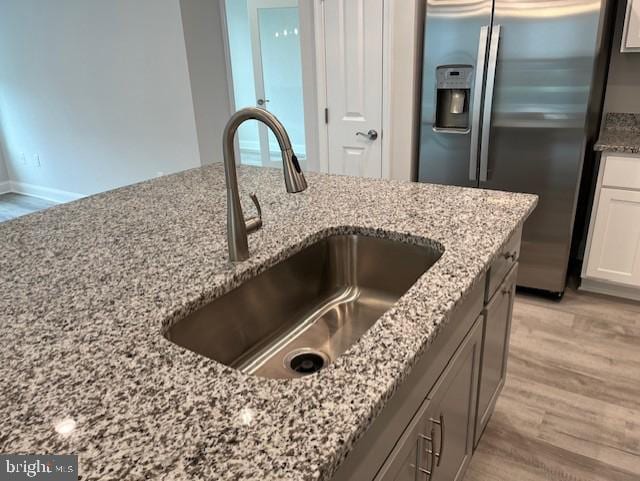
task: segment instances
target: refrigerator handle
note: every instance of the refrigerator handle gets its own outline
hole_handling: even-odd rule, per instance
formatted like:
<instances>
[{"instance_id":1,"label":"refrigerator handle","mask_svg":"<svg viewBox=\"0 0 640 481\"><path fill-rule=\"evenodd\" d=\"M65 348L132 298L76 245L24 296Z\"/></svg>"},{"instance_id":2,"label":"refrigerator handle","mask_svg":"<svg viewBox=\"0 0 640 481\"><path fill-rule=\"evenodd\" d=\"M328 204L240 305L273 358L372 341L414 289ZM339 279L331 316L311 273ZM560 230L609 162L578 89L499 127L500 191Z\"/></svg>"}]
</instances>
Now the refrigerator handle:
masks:
<instances>
[{"instance_id":1,"label":"refrigerator handle","mask_svg":"<svg viewBox=\"0 0 640 481\"><path fill-rule=\"evenodd\" d=\"M485 95L485 102L483 114L482 129L482 137L480 159L480 182L486 182L488 179L488 168L489 146L491 127L492 109L494 89L497 61L500 37L501 25L494 25L492 29L488 62L488 68Z\"/></svg>"},{"instance_id":2,"label":"refrigerator handle","mask_svg":"<svg viewBox=\"0 0 640 481\"><path fill-rule=\"evenodd\" d=\"M473 181L477 181L478 160L478 152L480 129L480 121L483 85L486 66L486 55L488 36L488 26L482 26L480 30L476 66L476 73L474 83L473 101L471 127L471 139L469 169L469 180Z\"/></svg>"}]
</instances>

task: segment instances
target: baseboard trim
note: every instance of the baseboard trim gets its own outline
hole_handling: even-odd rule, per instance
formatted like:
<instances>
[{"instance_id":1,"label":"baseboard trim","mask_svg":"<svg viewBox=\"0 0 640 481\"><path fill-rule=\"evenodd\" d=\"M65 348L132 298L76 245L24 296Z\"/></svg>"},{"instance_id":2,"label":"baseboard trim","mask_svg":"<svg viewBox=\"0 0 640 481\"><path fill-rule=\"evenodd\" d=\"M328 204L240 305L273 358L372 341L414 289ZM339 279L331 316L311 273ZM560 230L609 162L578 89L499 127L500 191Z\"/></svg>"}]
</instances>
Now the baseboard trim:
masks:
<instances>
[{"instance_id":1,"label":"baseboard trim","mask_svg":"<svg viewBox=\"0 0 640 481\"><path fill-rule=\"evenodd\" d=\"M4 182L0 182L0 194L3 194L12 192L11 187L11 182L9 181L2 181Z\"/></svg>"},{"instance_id":2,"label":"baseboard trim","mask_svg":"<svg viewBox=\"0 0 640 481\"><path fill-rule=\"evenodd\" d=\"M640 301L640 288L625 286L614 284L604 281L595 280L586 278L582 278L579 290L600 294Z\"/></svg>"},{"instance_id":3,"label":"baseboard trim","mask_svg":"<svg viewBox=\"0 0 640 481\"><path fill-rule=\"evenodd\" d=\"M85 195L67 191L22 182L10 181L10 190L7 192L13 192L25 195L39 198L53 202L60 203L65 203L85 197Z\"/></svg>"}]
</instances>

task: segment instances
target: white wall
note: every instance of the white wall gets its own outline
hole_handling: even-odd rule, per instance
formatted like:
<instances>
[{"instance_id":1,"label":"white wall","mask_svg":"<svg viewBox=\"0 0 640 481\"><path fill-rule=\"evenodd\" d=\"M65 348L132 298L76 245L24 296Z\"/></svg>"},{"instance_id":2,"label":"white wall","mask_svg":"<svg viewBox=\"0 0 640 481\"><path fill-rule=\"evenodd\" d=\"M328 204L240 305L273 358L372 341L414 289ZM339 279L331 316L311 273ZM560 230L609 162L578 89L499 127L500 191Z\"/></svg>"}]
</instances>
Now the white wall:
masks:
<instances>
[{"instance_id":1,"label":"white wall","mask_svg":"<svg viewBox=\"0 0 640 481\"><path fill-rule=\"evenodd\" d=\"M385 95L390 96L384 106L389 110L383 113L387 123L384 127L384 135L387 145L383 154L389 157L388 172L383 173L384 177L400 180L415 180L417 165L418 121L420 113L419 109L420 99L420 74L422 63L422 25L425 12L423 2L416 0L389 0L388 15L385 27L389 29L390 47L387 51L389 57L385 62L385 66L387 78Z\"/></svg>"},{"instance_id":2,"label":"white wall","mask_svg":"<svg viewBox=\"0 0 640 481\"><path fill-rule=\"evenodd\" d=\"M256 105L256 99L251 40L251 34L247 4L247 0L222 0L225 4L231 69L233 73L233 86L235 105L235 109ZM240 148L256 151L260 150L258 127L257 122L246 122L239 127L237 134Z\"/></svg>"},{"instance_id":3,"label":"white wall","mask_svg":"<svg viewBox=\"0 0 640 481\"><path fill-rule=\"evenodd\" d=\"M231 107L228 82L220 5L217 0L180 0L183 26L188 62L201 161L205 164L222 161L222 134L227 121L231 114Z\"/></svg>"},{"instance_id":4,"label":"white wall","mask_svg":"<svg viewBox=\"0 0 640 481\"><path fill-rule=\"evenodd\" d=\"M303 168L310 171L319 171L321 163L319 157L319 125L317 73L317 66L314 23L315 23L313 2L299 1L299 5L302 65L302 73L303 89L306 154L307 158L303 162Z\"/></svg>"},{"instance_id":5,"label":"white wall","mask_svg":"<svg viewBox=\"0 0 640 481\"><path fill-rule=\"evenodd\" d=\"M0 18L0 121L7 165L12 180L64 191L89 194L153 177L159 172L168 173L198 166L200 162L184 39L178 0L60 0L44 2L40 0L3 0ZM31 165L35 154L40 156L41 166Z\"/></svg>"},{"instance_id":6,"label":"white wall","mask_svg":"<svg viewBox=\"0 0 640 481\"><path fill-rule=\"evenodd\" d=\"M0 143L0 193L6 190L3 186L2 184L8 181L9 179L8 172L6 168L6 164L4 158L2 146Z\"/></svg>"}]
</instances>

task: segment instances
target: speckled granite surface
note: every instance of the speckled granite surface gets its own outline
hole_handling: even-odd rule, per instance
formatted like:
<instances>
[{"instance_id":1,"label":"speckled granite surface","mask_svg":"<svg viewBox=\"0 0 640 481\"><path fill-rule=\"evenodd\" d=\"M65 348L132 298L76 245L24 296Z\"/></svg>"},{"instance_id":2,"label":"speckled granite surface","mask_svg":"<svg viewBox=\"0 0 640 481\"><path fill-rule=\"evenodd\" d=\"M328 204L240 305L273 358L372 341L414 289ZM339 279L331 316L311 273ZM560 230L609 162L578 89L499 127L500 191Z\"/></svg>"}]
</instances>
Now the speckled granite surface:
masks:
<instances>
[{"instance_id":1,"label":"speckled granite surface","mask_svg":"<svg viewBox=\"0 0 640 481\"><path fill-rule=\"evenodd\" d=\"M78 453L82 480L327 480L446 322L451 310L465 295L512 232L522 223L537 202L534 196L458 188L309 174L309 190L297 195L286 194L279 170L243 168L238 172L245 201L249 191L258 191L264 211L265 228L250 236L251 260L234 266L226 262L224 176L220 165L177 174L77 201L0 225L0 292L2 347L0 354L0 452ZM248 376L169 343L163 336L161 327L327 233L351 232L390 233L399 239L410 235L441 243L445 250L440 260L354 345L333 364L316 375L296 380L274 380Z\"/></svg>"},{"instance_id":2,"label":"speckled granite surface","mask_svg":"<svg viewBox=\"0 0 640 481\"><path fill-rule=\"evenodd\" d=\"M640 114L626 113L608 113L598 141L595 146L595 150L607 152L634 153L640 153Z\"/></svg>"}]
</instances>

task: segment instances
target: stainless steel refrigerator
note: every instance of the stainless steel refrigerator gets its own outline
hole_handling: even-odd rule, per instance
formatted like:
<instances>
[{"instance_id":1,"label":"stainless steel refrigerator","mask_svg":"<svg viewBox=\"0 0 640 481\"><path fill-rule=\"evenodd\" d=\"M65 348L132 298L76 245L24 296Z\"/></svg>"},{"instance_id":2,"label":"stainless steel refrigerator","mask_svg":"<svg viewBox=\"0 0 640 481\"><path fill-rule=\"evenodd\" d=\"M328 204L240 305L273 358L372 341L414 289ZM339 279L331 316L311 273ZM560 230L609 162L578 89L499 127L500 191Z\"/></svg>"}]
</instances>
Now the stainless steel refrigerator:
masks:
<instances>
[{"instance_id":1,"label":"stainless steel refrigerator","mask_svg":"<svg viewBox=\"0 0 640 481\"><path fill-rule=\"evenodd\" d=\"M419 181L519 192L537 193L540 197L539 206L524 226L518 285L559 293L564 291L584 156L588 155L598 130L605 81L612 2L604 0L487 0L483 1L427 0L423 56L420 144L418 172Z\"/></svg>"}]
</instances>

